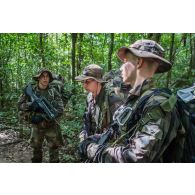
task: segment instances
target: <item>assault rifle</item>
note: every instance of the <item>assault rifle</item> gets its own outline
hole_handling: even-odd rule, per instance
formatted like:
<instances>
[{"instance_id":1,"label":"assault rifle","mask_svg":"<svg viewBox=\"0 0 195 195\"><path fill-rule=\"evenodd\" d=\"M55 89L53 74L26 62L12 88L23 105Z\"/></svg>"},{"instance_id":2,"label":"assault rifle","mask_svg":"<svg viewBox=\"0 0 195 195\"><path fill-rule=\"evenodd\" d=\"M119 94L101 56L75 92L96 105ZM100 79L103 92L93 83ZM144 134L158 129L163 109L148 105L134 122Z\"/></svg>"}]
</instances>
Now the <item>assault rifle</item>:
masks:
<instances>
[{"instance_id":1,"label":"assault rifle","mask_svg":"<svg viewBox=\"0 0 195 195\"><path fill-rule=\"evenodd\" d=\"M58 113L56 109L52 106L46 98L41 96L39 97L35 94L31 84L30 84L26 87L25 91L26 95L28 95L31 99L32 103L33 102L35 101L39 107L40 108L41 108L48 118L50 120L55 120L58 115Z\"/></svg>"},{"instance_id":2,"label":"assault rifle","mask_svg":"<svg viewBox=\"0 0 195 195\"><path fill-rule=\"evenodd\" d=\"M101 135L101 137L97 143L98 144L102 145L106 145L112 138L116 136L118 137L120 134L120 127L125 125L125 124L130 117L132 113L132 108L125 105L122 105L115 113L113 117L113 121L115 121L108 127L106 132ZM93 162L93 160L90 160L88 159L84 162L89 163Z\"/></svg>"}]
</instances>

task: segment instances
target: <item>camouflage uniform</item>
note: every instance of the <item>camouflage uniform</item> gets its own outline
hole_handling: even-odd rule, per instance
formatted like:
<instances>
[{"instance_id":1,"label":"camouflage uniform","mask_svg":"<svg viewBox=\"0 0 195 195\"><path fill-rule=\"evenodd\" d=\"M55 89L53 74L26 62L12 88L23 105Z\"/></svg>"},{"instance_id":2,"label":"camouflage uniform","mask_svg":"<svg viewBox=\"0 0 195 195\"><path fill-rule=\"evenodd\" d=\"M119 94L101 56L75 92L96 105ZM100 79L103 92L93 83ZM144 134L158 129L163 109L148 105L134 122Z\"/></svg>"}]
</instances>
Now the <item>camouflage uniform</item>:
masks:
<instances>
[{"instance_id":1,"label":"camouflage uniform","mask_svg":"<svg viewBox=\"0 0 195 195\"><path fill-rule=\"evenodd\" d=\"M137 113L129 122L128 120L122 128L126 128L126 133L111 146L102 145L98 144L97 137L93 136L84 141L80 145L81 154L94 162L180 162L181 160L184 141L184 131L181 127L178 112L176 108L176 98L175 96L156 89L154 91L160 92L155 95L152 93L153 85L151 79L146 79L142 84L131 90L128 98L124 106L128 106L132 108L132 113ZM171 64L158 54L163 51L156 42L150 41L139 41L128 48L121 48L118 53L119 58L123 59L125 50L129 50L135 55L141 57L147 57L159 59L161 62L156 72L163 72L167 71L171 68ZM138 106L142 99L148 97L143 104L143 109L140 111ZM133 49L136 49L135 54Z\"/></svg>"},{"instance_id":2,"label":"camouflage uniform","mask_svg":"<svg viewBox=\"0 0 195 195\"><path fill-rule=\"evenodd\" d=\"M18 107L21 112L29 114L28 115L28 120L31 125L32 128L30 140L31 147L33 148L33 153L32 162L42 162L42 147L44 139L44 138L47 140L49 148L50 162L59 162L59 154L58 150L59 146L63 144L63 142L60 128L59 124L60 115L62 115L63 111L63 103L59 93L57 92L55 88L48 86L48 88L43 90L38 88L38 85L34 85L33 88L35 93L38 97L41 96L45 97L57 111L59 115L56 119L56 121L49 121L46 116L42 111L38 112L35 112L29 111L29 104L31 101L30 99L25 93L20 96L18 103ZM33 124L31 120L34 116L38 117L42 117L45 119L43 120L37 124ZM36 80L43 72L47 72L51 73L46 69L41 69L36 77L32 77ZM50 78L52 78L51 75L50 73Z\"/></svg>"},{"instance_id":3,"label":"camouflage uniform","mask_svg":"<svg viewBox=\"0 0 195 195\"><path fill-rule=\"evenodd\" d=\"M117 96L116 95L114 91L105 84L101 85L103 86L100 92L94 101L94 99L91 93L89 93L87 97L87 101L86 110L90 116L91 121L90 122L90 135L95 134L103 133L103 130L107 128L109 124L113 121L113 115L115 111L121 104L122 103L120 98Z\"/></svg>"},{"instance_id":4,"label":"camouflage uniform","mask_svg":"<svg viewBox=\"0 0 195 195\"><path fill-rule=\"evenodd\" d=\"M117 96L118 96L123 100L125 100L128 96L129 90L130 92L131 87L128 83L128 85L124 83L122 79L121 72L120 70L115 71L111 70L110 72L106 73L103 77L103 79L107 81L110 88L114 88L113 89Z\"/></svg>"},{"instance_id":5,"label":"camouflage uniform","mask_svg":"<svg viewBox=\"0 0 195 195\"><path fill-rule=\"evenodd\" d=\"M116 95L113 89L109 87L106 82L102 79L103 71L99 66L95 65L88 65L84 70L82 75L76 77L76 81L81 81L89 79L93 79L101 83L102 87L99 94L94 98L91 92L89 93L87 97L86 108L85 113L87 113L88 117L88 118L87 122L86 119L84 123L83 129L80 135L80 138L83 139L90 135L102 133L108 126L112 121L113 115L115 111L122 103L122 101L120 97ZM86 129L88 125L89 129Z\"/></svg>"}]
</instances>

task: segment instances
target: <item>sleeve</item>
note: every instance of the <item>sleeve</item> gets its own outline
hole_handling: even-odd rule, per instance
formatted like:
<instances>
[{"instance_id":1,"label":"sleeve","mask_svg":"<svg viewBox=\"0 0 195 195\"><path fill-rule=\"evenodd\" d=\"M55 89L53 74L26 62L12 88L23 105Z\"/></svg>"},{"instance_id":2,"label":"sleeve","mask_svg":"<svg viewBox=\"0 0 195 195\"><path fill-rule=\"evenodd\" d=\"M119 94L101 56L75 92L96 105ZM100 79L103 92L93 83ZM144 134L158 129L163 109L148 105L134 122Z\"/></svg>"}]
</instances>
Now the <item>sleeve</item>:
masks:
<instances>
[{"instance_id":1,"label":"sleeve","mask_svg":"<svg viewBox=\"0 0 195 195\"><path fill-rule=\"evenodd\" d=\"M89 98L89 94L88 94L86 102L86 105L85 110L83 116L83 125L80 133L79 136L80 141L82 141L87 138L90 134L91 126L91 120L88 105L89 107L89 101L88 103L90 96Z\"/></svg>"},{"instance_id":2,"label":"sleeve","mask_svg":"<svg viewBox=\"0 0 195 195\"><path fill-rule=\"evenodd\" d=\"M24 94L22 94L19 99L18 102L18 109L21 111L28 111L29 107L29 103L28 105L29 101L29 98Z\"/></svg>"},{"instance_id":3,"label":"sleeve","mask_svg":"<svg viewBox=\"0 0 195 195\"><path fill-rule=\"evenodd\" d=\"M167 147L163 145L166 137L166 142L169 143L176 137L176 132L174 131L169 132L170 123L172 114L169 112L163 114L159 107L154 107L146 111L140 121L142 121L142 125L138 125L135 132L128 141L128 144L114 147L103 147L100 145L92 143L87 148L87 154L88 158L92 159L97 162L123 162L123 163L127 162L131 163L132 162L152 162L160 153L162 151ZM171 128L172 130L175 128Z\"/></svg>"}]
</instances>

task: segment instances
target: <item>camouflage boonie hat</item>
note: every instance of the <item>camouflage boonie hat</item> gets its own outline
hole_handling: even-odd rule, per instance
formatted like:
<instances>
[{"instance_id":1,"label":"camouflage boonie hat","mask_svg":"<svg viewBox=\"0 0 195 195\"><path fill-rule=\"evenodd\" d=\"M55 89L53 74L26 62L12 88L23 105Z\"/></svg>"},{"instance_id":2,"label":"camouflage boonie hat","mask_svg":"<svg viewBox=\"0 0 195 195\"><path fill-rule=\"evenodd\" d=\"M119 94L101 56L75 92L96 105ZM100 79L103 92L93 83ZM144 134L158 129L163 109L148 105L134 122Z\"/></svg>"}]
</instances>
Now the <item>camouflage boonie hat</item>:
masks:
<instances>
[{"instance_id":1,"label":"camouflage boonie hat","mask_svg":"<svg viewBox=\"0 0 195 195\"><path fill-rule=\"evenodd\" d=\"M159 44L152 40L139 40L137 41L128 47L122 47L118 50L117 55L121 61L124 61L124 59L127 53L130 52L134 55L138 57L145 58L151 58L160 60L159 66L156 72L157 73L161 73L169 71L171 68L171 63L164 58L164 50Z\"/></svg>"},{"instance_id":2,"label":"camouflage boonie hat","mask_svg":"<svg viewBox=\"0 0 195 195\"><path fill-rule=\"evenodd\" d=\"M93 79L100 83L102 83L107 82L102 78L103 76L103 69L99 66L94 64L90 64L92 65L89 65L84 69L82 74L78 76L75 77L75 80L78 81L82 82L83 81L89 79Z\"/></svg>"},{"instance_id":3,"label":"camouflage boonie hat","mask_svg":"<svg viewBox=\"0 0 195 195\"><path fill-rule=\"evenodd\" d=\"M50 83L53 79L53 76L51 72L52 71L50 71L46 68L42 68L38 71L37 75L33 76L33 79L36 81L38 81L38 79L41 75L42 73L47 72L48 73L50 78Z\"/></svg>"}]
</instances>

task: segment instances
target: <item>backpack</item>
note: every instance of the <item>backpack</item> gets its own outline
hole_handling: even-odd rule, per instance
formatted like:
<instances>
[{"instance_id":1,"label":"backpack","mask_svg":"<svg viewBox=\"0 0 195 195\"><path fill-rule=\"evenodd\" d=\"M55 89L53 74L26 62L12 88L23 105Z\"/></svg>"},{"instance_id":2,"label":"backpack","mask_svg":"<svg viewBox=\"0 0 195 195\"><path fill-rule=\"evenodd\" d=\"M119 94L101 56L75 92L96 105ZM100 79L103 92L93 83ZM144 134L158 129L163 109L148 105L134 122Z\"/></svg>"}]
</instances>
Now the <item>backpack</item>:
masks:
<instances>
[{"instance_id":1,"label":"backpack","mask_svg":"<svg viewBox=\"0 0 195 195\"><path fill-rule=\"evenodd\" d=\"M112 70L104 74L103 78L106 82L107 80L107 85L110 85L114 90L116 95L117 95L124 100L128 97L128 94L131 88L130 84L126 84L124 83L121 75L121 71L119 70L113 71L115 70Z\"/></svg>"},{"instance_id":2,"label":"backpack","mask_svg":"<svg viewBox=\"0 0 195 195\"><path fill-rule=\"evenodd\" d=\"M185 140L183 156L183 162L195 162L195 86L193 86L191 87L179 90L177 92L178 108L180 116L181 121L183 126L185 130Z\"/></svg>"}]
</instances>

